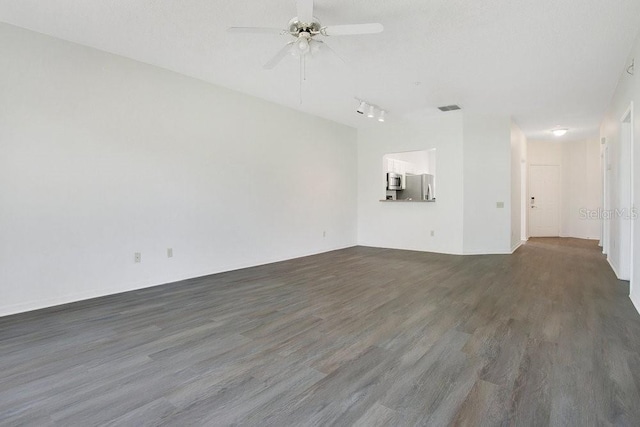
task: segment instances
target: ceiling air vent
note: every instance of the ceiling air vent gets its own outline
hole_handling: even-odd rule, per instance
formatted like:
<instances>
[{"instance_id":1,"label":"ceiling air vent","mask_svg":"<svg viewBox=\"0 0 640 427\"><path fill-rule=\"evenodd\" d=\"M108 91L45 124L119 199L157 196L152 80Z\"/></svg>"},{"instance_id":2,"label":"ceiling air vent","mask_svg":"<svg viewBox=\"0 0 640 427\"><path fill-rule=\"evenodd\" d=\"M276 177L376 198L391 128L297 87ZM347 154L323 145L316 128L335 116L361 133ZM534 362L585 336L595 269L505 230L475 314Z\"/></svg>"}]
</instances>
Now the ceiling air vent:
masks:
<instances>
[{"instance_id":1,"label":"ceiling air vent","mask_svg":"<svg viewBox=\"0 0 640 427\"><path fill-rule=\"evenodd\" d=\"M460 110L461 108L457 105L447 105L449 106L444 106L438 107L439 110L444 112L451 111Z\"/></svg>"}]
</instances>

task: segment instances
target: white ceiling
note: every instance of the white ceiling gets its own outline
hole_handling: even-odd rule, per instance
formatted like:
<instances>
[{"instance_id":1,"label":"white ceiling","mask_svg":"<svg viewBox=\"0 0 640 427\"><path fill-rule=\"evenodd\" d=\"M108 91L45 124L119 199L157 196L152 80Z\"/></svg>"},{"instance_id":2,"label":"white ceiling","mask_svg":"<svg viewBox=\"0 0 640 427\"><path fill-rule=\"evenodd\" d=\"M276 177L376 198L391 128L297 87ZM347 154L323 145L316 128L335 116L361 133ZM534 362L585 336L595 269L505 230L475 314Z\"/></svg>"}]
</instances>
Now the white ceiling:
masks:
<instances>
[{"instance_id":1,"label":"white ceiling","mask_svg":"<svg viewBox=\"0 0 640 427\"><path fill-rule=\"evenodd\" d=\"M303 85L300 105L298 60L289 56L271 72L261 68L288 40L290 36L229 34L225 31L228 26L255 26L284 27L296 13L295 0L93 0L0 0L0 21L139 60L359 128L384 125L355 114L357 96L389 110L389 122L400 117L417 117L440 114L434 107L456 103L468 111L512 115L529 138L544 139L550 136L548 130L558 125L570 127L569 140L595 135L610 101L640 26L640 0L316 0L314 13L324 25L379 22L386 28L382 34L324 38L325 42L347 61L347 65L332 55L319 55L307 62L307 80Z\"/></svg>"}]
</instances>

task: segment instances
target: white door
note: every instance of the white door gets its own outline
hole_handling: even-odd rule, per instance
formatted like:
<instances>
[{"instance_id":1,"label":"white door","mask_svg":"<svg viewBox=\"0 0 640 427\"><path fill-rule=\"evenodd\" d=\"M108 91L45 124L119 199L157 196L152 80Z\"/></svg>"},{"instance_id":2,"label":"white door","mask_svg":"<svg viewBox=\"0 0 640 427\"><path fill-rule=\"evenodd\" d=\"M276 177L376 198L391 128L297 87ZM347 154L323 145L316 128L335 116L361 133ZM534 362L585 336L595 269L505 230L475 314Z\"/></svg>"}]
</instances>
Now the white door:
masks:
<instances>
[{"instance_id":1,"label":"white door","mask_svg":"<svg viewBox=\"0 0 640 427\"><path fill-rule=\"evenodd\" d=\"M529 218L529 235L532 237L559 237L559 166L555 165L530 165L529 170L529 198L528 202Z\"/></svg>"}]
</instances>

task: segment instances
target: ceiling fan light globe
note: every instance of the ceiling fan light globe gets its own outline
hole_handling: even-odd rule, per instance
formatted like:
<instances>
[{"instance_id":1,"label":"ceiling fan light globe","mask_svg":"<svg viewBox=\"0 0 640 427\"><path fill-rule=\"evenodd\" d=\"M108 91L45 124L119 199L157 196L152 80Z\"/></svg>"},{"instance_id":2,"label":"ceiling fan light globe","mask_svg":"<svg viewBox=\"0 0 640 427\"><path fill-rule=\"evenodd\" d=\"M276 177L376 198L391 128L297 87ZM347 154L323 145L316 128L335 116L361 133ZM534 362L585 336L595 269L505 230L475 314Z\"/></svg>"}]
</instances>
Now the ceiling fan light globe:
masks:
<instances>
[{"instance_id":1,"label":"ceiling fan light globe","mask_svg":"<svg viewBox=\"0 0 640 427\"><path fill-rule=\"evenodd\" d=\"M301 38L298 43L298 47L301 51L305 52L309 50L309 43L305 38Z\"/></svg>"}]
</instances>

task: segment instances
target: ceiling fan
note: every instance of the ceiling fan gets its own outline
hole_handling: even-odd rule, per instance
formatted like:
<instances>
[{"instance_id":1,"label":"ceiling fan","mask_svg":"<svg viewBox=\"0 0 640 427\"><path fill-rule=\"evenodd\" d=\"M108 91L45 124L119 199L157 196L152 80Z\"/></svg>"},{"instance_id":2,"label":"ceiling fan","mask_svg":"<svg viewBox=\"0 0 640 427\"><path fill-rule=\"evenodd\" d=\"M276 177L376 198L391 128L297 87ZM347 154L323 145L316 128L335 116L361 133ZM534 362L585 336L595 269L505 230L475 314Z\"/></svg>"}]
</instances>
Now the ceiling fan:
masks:
<instances>
[{"instance_id":1,"label":"ceiling fan","mask_svg":"<svg viewBox=\"0 0 640 427\"><path fill-rule=\"evenodd\" d=\"M375 34L383 31L383 25L379 23L323 26L318 19L313 16L313 0L296 0L297 10L297 16L291 19L286 29L259 27L230 27L226 31L233 33L270 34L290 35L295 39L289 42L270 60L262 67L266 69L272 69L289 54L299 55L302 60L307 54L322 50L332 50L322 41L315 38L319 36L329 36Z\"/></svg>"}]
</instances>

